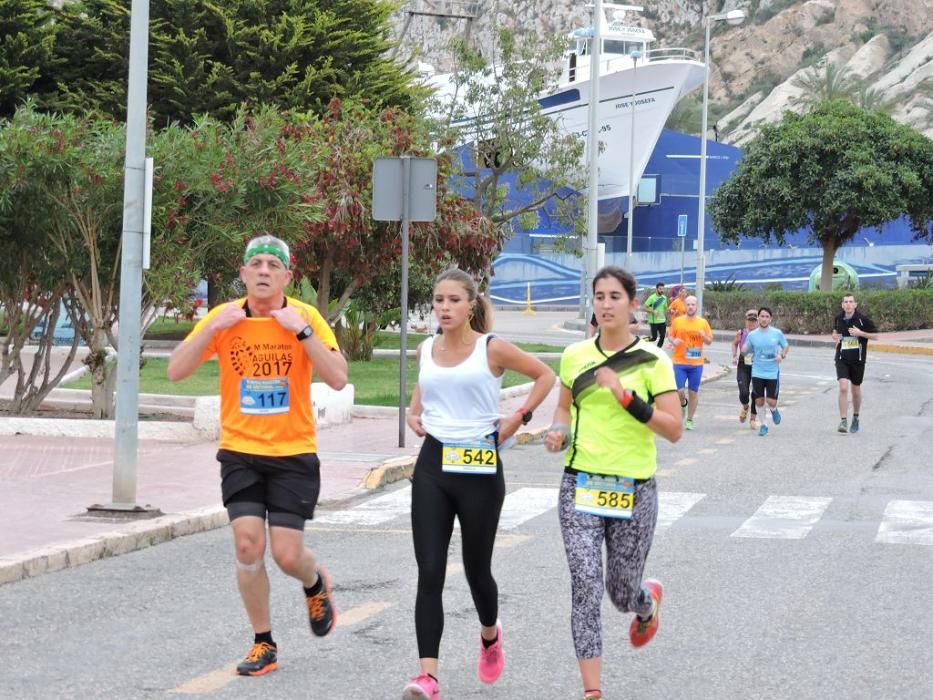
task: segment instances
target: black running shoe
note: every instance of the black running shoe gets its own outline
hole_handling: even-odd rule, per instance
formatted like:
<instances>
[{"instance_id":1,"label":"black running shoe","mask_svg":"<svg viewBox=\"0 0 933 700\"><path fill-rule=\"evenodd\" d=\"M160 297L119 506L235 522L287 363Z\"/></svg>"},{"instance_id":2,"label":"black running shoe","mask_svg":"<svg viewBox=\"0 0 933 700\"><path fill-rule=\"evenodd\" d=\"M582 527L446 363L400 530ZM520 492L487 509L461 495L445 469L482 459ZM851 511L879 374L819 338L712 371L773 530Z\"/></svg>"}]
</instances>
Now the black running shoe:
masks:
<instances>
[{"instance_id":1,"label":"black running shoe","mask_svg":"<svg viewBox=\"0 0 933 700\"><path fill-rule=\"evenodd\" d=\"M322 585L321 590L316 594L306 597L308 607L310 626L313 633L317 636L322 637L327 635L332 630L336 623L336 610L333 604L329 574L321 567L318 572Z\"/></svg>"},{"instance_id":2,"label":"black running shoe","mask_svg":"<svg viewBox=\"0 0 933 700\"><path fill-rule=\"evenodd\" d=\"M237 666L236 670L237 674L244 676L260 676L275 670L278 668L277 659L277 648L273 645L263 642L254 643L250 651L244 660Z\"/></svg>"}]
</instances>

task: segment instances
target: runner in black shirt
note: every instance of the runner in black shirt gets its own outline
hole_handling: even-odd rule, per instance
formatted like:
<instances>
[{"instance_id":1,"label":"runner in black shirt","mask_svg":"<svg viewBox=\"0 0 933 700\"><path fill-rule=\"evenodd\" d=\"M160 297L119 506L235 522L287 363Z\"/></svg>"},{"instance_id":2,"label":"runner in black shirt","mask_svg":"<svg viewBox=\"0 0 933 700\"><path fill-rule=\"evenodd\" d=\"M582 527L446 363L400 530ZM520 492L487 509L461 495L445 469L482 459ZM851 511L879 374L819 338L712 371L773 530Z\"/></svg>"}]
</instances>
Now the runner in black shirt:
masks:
<instances>
[{"instance_id":1,"label":"runner in black shirt","mask_svg":"<svg viewBox=\"0 0 933 700\"><path fill-rule=\"evenodd\" d=\"M845 294L842 301L843 312L835 318L832 336L837 343L835 351L835 366L839 386L838 403L841 419L838 428L839 433L856 433L859 429L859 414L862 400L861 389L866 360L868 340L877 338L878 330L871 319L857 311L857 303L853 294ZM851 383L853 415L851 426L847 424L849 387Z\"/></svg>"}]
</instances>

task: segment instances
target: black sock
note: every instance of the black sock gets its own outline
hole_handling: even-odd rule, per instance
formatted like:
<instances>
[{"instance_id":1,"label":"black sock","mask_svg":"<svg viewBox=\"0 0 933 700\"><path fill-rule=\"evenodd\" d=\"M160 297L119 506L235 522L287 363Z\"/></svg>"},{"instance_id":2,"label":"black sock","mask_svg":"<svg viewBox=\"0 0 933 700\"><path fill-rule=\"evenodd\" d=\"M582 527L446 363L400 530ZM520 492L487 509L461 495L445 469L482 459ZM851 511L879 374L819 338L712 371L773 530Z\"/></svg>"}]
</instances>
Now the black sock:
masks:
<instances>
[{"instance_id":1,"label":"black sock","mask_svg":"<svg viewBox=\"0 0 933 700\"><path fill-rule=\"evenodd\" d=\"M319 574L316 582L310 587L304 587L305 594L309 597L316 595L323 590L323 577Z\"/></svg>"},{"instance_id":2,"label":"black sock","mask_svg":"<svg viewBox=\"0 0 933 700\"><path fill-rule=\"evenodd\" d=\"M856 419L860 416L859 415L858 413L853 413L853 418Z\"/></svg>"},{"instance_id":3,"label":"black sock","mask_svg":"<svg viewBox=\"0 0 933 700\"><path fill-rule=\"evenodd\" d=\"M481 638L484 648L489 648L495 644L498 640L498 631L496 637L491 640L484 639L481 635Z\"/></svg>"},{"instance_id":4,"label":"black sock","mask_svg":"<svg viewBox=\"0 0 933 700\"><path fill-rule=\"evenodd\" d=\"M266 632L260 633L255 633L254 639L254 643L265 643L269 644L274 647L276 646L273 640L271 630Z\"/></svg>"}]
</instances>

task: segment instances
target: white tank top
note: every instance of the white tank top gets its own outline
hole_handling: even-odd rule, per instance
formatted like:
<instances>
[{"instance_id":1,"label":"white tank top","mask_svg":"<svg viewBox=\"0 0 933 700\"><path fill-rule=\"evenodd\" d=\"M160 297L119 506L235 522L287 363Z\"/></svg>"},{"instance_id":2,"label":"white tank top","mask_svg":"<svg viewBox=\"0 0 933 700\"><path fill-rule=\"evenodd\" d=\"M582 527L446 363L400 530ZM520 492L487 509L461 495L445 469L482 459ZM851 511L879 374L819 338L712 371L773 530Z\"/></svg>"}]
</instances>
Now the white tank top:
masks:
<instances>
[{"instance_id":1,"label":"white tank top","mask_svg":"<svg viewBox=\"0 0 933 700\"><path fill-rule=\"evenodd\" d=\"M442 442L470 440L482 437L496 431L499 419L499 397L503 377L496 377L490 369L487 356L487 344L492 336L485 334L477 339L472 353L458 365L451 367L441 367L434 362L432 356L433 344L437 336L426 339L421 347L418 384L420 388L422 407L422 424L426 432Z\"/></svg>"}]
</instances>

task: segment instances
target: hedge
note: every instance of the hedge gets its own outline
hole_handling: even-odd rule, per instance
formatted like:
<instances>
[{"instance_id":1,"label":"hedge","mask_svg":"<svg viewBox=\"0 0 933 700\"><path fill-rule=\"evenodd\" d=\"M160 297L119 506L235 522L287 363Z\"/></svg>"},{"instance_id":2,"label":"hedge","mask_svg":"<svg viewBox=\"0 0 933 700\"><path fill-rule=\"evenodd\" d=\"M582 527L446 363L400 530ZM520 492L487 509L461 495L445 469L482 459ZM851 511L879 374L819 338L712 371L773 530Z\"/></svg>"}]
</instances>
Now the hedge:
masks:
<instances>
[{"instance_id":1,"label":"hedge","mask_svg":"<svg viewBox=\"0 0 933 700\"><path fill-rule=\"evenodd\" d=\"M773 324L787 333L824 335L831 332L833 318L841 312L842 291L830 293L753 290L740 290L730 291L704 291L704 315L712 327L718 329L736 329L744 327L744 314L747 309L767 306L772 310L774 317ZM870 317L881 332L933 328L933 289L907 289L892 290L856 290L855 295L859 311Z\"/></svg>"}]
</instances>

